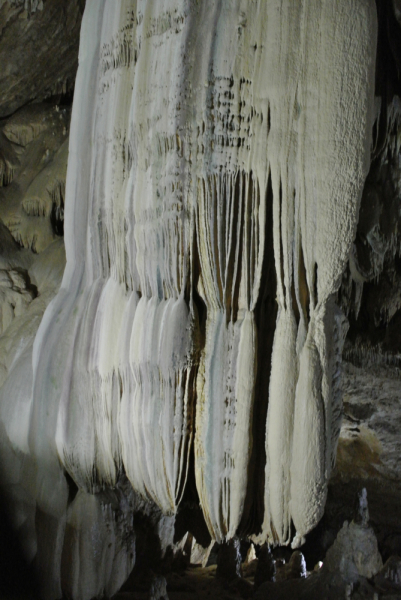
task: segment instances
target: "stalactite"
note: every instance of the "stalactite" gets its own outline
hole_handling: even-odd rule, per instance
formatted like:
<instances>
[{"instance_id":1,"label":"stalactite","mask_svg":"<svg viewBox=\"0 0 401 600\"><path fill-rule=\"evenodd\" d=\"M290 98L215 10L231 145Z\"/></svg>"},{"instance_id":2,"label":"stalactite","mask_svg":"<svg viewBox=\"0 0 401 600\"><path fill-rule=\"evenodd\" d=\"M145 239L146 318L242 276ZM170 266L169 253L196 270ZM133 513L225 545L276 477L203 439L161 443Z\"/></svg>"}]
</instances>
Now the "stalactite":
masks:
<instances>
[{"instance_id":1,"label":"stalactite","mask_svg":"<svg viewBox=\"0 0 401 600\"><path fill-rule=\"evenodd\" d=\"M214 176L198 183L197 218L198 246L201 273L199 289L207 308L206 339L197 383L196 460L195 465L199 494L209 528L215 538L221 540L235 535L241 518L246 491L248 463L252 445L251 434L252 412L256 371L256 329L253 311L257 300L260 281L260 268L263 257L264 207L261 203L259 185L252 175L240 171L228 177Z\"/></svg>"}]
</instances>

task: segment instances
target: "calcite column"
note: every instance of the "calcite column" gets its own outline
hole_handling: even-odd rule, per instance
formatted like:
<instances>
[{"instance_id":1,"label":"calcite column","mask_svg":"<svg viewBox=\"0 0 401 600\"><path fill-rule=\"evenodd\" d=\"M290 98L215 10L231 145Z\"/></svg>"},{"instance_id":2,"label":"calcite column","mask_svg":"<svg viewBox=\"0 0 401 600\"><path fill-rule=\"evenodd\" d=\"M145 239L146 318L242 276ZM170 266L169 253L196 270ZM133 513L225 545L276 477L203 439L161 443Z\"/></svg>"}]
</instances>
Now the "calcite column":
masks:
<instances>
[{"instance_id":1,"label":"calcite column","mask_svg":"<svg viewBox=\"0 0 401 600\"><path fill-rule=\"evenodd\" d=\"M374 0L308 0L202 1L88 0L81 37L80 62L74 101L66 198L66 232L67 266L60 292L48 309L36 339L34 357L34 390L30 429L30 447L38 462L38 482L45 480L48 461L66 470L81 490L90 493L115 485L124 472L137 492L169 514L175 513L185 488L191 448L195 437L195 476L202 509L212 537L221 540L237 535L248 490L257 373L271 369L266 435L265 510L262 539L282 543L289 542L291 519L297 530L296 545L317 522L322 513L338 428L332 378L341 347L341 318L333 301L354 235L361 192L368 167L372 116L376 28ZM275 262L278 312L271 365L264 362L256 312L266 264ZM272 207L274 256L266 252L266 216Z\"/></svg>"}]
</instances>

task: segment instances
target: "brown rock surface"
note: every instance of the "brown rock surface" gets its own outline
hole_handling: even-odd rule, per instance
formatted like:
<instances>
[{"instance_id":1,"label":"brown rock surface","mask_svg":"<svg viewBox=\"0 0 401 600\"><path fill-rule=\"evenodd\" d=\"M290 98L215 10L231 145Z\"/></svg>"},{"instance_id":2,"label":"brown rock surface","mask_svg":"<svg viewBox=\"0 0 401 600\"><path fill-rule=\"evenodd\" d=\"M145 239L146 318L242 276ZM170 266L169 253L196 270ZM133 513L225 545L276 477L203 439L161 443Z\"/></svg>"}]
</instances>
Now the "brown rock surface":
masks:
<instances>
[{"instance_id":1,"label":"brown rock surface","mask_svg":"<svg viewBox=\"0 0 401 600\"><path fill-rule=\"evenodd\" d=\"M9 115L23 105L34 99L42 99L49 96L68 92L73 89L77 65L79 36L84 0L28 0L0 0L0 71L0 118Z\"/></svg>"}]
</instances>

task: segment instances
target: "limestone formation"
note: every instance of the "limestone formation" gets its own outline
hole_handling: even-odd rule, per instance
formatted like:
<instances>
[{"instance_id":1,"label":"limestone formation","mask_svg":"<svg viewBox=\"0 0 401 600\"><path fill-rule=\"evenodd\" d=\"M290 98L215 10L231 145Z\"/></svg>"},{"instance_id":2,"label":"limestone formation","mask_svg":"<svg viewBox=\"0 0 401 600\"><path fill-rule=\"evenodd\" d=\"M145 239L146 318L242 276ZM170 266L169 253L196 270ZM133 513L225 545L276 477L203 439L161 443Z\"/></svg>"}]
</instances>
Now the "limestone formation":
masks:
<instances>
[{"instance_id":1,"label":"limestone formation","mask_svg":"<svg viewBox=\"0 0 401 600\"><path fill-rule=\"evenodd\" d=\"M361 196L370 163L373 128L377 114L374 98L377 24L375 0L286 1L88 0L83 21L69 143L67 139L68 117L57 105L32 104L11 116L0 132L0 180L4 185L0 217L23 249L15 253L27 262L22 274L10 262L0 281L2 334L20 325L20 305L28 316L48 305L38 329L32 325L29 341L20 349L13 338L13 355L4 366L0 403L0 424L5 433L2 466L21 500L20 519L28 524L27 547L45 581L44 596L83 600L117 591L135 563L135 511L145 514L159 534L162 553L173 540L174 519L186 492L198 498L211 538L223 544L239 545L237 537L251 536L256 543L300 545L323 515L330 474L335 460L341 417L341 358L347 323L335 300L355 237ZM67 263L59 289L57 276L47 273L46 261L64 228ZM31 16L50 9L50 1L29 4ZM0 10L17 10L21 3L0 2ZM264 312L266 296L276 300L277 308ZM31 270L32 252L40 253ZM275 329L273 342L265 332Z\"/></svg>"},{"instance_id":2,"label":"limestone formation","mask_svg":"<svg viewBox=\"0 0 401 600\"><path fill-rule=\"evenodd\" d=\"M189 450L193 437L193 410L196 397L195 471L199 496L211 534L218 540L235 535L243 512L252 439L251 430L256 370L270 365L256 365L257 328L254 315L264 262L274 259L264 254L267 187L272 185L274 253L279 311L273 352L266 440L265 535L272 541L287 542L291 517L297 528L296 544L316 523L322 514L338 429L332 383L336 358L333 348L334 331L338 324L332 297L339 284L355 230L360 197L368 166L373 110L375 11L372 2L359 2L346 8L341 2L336 9L317 2L309 7L265 3L242 10L239 5L186 8L175 2L169 9L159 4L89 3L84 20L70 150L68 201L70 207L66 223L67 266L62 289L43 322L37 340L31 440L38 462L56 451L76 484L91 492L103 485L114 486L123 463L133 488L168 512L174 512L185 484ZM212 55L199 52L194 26L203 21ZM46 409L46 440L35 441L38 424ZM49 386L49 372L62 388ZM203 301L203 323L199 317L199 295ZM167 52L171 53L169 64L162 67ZM235 39L225 32L237 30Z\"/></svg>"},{"instance_id":3,"label":"limestone formation","mask_svg":"<svg viewBox=\"0 0 401 600\"><path fill-rule=\"evenodd\" d=\"M282 574L277 583L265 582L255 591L255 600L263 600L267 598L274 600L314 600L318 598L324 598L328 600L336 600L340 598L352 598L356 600L361 598L378 598L382 591L398 591L396 586L387 585L383 587L383 576L386 571L382 566L382 560L377 548L377 540L371 527L353 522L345 522L334 543L329 549L322 567L310 574L304 572L301 576L293 571L296 563L300 564L301 552L291 558L290 564L293 563L293 568ZM397 561L393 560L391 564L395 565ZM372 578L376 575L374 584ZM389 600L394 596L388 595Z\"/></svg>"}]
</instances>

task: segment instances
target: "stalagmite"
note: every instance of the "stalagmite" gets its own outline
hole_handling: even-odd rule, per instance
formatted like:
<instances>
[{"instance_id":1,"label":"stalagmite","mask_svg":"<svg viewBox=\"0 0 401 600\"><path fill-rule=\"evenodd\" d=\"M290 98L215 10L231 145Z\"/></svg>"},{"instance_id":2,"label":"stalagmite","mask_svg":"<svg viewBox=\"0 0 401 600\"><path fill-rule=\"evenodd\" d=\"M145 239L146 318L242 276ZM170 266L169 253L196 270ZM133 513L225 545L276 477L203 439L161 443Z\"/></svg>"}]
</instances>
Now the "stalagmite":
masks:
<instances>
[{"instance_id":1,"label":"stalagmite","mask_svg":"<svg viewBox=\"0 0 401 600\"><path fill-rule=\"evenodd\" d=\"M116 526L109 509L101 504L98 495L117 486L126 475L135 493L158 506L165 515L174 515L185 491L189 469L193 469L204 518L213 539L224 542L242 533L264 542L298 545L321 518L338 435L339 403L338 371L345 323L334 300L355 233L360 198L369 163L373 108L376 31L375 0L252 0L190 2L186 0L87 0L81 35L79 62L71 125L66 189L65 239L67 264L60 290L46 311L33 347L33 380L24 440L18 443L35 459L35 499L46 529L48 515L55 595L60 594L59 570L64 572L63 592L79 600L115 591L134 565L114 539L96 563L89 529L94 526L106 545ZM266 268L275 265L277 288L268 291L279 305L272 354L260 330L260 306L266 290ZM260 500L252 496L252 472L251 455L265 452L264 518L249 528L246 517ZM34 185L25 200L25 211L48 214L52 205L61 208L64 192L55 174L43 199ZM260 372L270 371L265 447L254 447L255 420ZM72 504L67 500L70 477L79 490ZM19 136L34 135L28 126ZM274 256L266 250L272 237Z\"/></svg>"}]
</instances>

